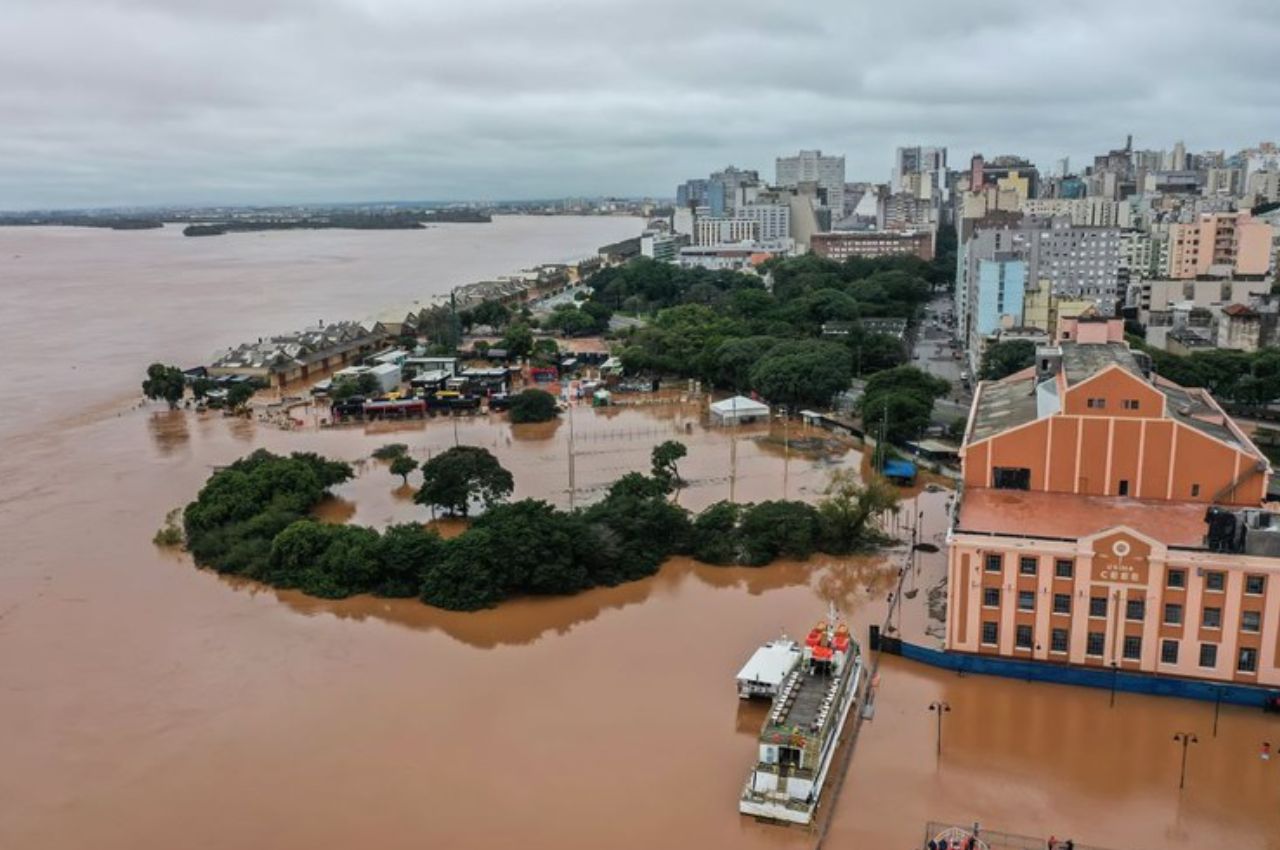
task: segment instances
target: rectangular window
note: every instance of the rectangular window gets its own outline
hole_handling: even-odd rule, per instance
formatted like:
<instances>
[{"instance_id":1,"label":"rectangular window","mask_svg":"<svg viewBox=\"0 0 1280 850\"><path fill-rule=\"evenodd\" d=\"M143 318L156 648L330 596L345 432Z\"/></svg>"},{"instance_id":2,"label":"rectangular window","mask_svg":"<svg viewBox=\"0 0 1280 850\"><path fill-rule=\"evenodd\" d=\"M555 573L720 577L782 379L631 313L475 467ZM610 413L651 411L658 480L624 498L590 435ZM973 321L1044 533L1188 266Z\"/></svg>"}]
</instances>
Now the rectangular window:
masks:
<instances>
[{"instance_id":1,"label":"rectangular window","mask_svg":"<svg viewBox=\"0 0 1280 850\"><path fill-rule=\"evenodd\" d=\"M1207 607L1203 609L1202 622L1202 627L1210 629L1216 629L1221 628L1221 608L1215 607Z\"/></svg>"},{"instance_id":2,"label":"rectangular window","mask_svg":"<svg viewBox=\"0 0 1280 850\"><path fill-rule=\"evenodd\" d=\"M1139 400L1135 399L1124 399L1121 406L1126 410L1139 410Z\"/></svg>"},{"instance_id":3,"label":"rectangular window","mask_svg":"<svg viewBox=\"0 0 1280 850\"><path fill-rule=\"evenodd\" d=\"M1030 490L1030 468L1022 468L994 467L992 472L993 478L993 487L999 489Z\"/></svg>"},{"instance_id":4,"label":"rectangular window","mask_svg":"<svg viewBox=\"0 0 1280 850\"><path fill-rule=\"evenodd\" d=\"M994 646L998 643L998 623L990 621L985 621L982 625L982 644Z\"/></svg>"},{"instance_id":5,"label":"rectangular window","mask_svg":"<svg viewBox=\"0 0 1280 850\"><path fill-rule=\"evenodd\" d=\"M1029 625L1017 625L1015 635L1015 647L1021 649L1032 649L1032 627Z\"/></svg>"},{"instance_id":6,"label":"rectangular window","mask_svg":"<svg viewBox=\"0 0 1280 850\"><path fill-rule=\"evenodd\" d=\"M1086 654L1090 656L1102 656L1105 642L1105 636L1103 632L1087 632Z\"/></svg>"},{"instance_id":7,"label":"rectangular window","mask_svg":"<svg viewBox=\"0 0 1280 850\"><path fill-rule=\"evenodd\" d=\"M1163 622L1167 625L1181 625L1183 620L1183 606L1179 603L1166 603L1164 606L1164 615Z\"/></svg>"},{"instance_id":8,"label":"rectangular window","mask_svg":"<svg viewBox=\"0 0 1280 850\"><path fill-rule=\"evenodd\" d=\"M1222 591L1225 587L1225 574L1220 571L1210 571L1205 574L1205 585L1207 590L1212 591Z\"/></svg>"},{"instance_id":9,"label":"rectangular window","mask_svg":"<svg viewBox=\"0 0 1280 850\"><path fill-rule=\"evenodd\" d=\"M1128 660L1136 660L1140 659L1141 653L1141 637L1135 635L1125 636L1123 643L1123 657Z\"/></svg>"},{"instance_id":10,"label":"rectangular window","mask_svg":"<svg viewBox=\"0 0 1280 850\"><path fill-rule=\"evenodd\" d=\"M1035 576L1037 573L1037 559L1033 557L1024 557L1019 558L1019 571L1021 575L1028 576Z\"/></svg>"},{"instance_id":11,"label":"rectangular window","mask_svg":"<svg viewBox=\"0 0 1280 850\"><path fill-rule=\"evenodd\" d=\"M1066 653L1068 650L1068 642L1069 634L1067 629L1063 628L1054 628L1051 632L1051 651L1058 653Z\"/></svg>"},{"instance_id":12,"label":"rectangular window","mask_svg":"<svg viewBox=\"0 0 1280 850\"><path fill-rule=\"evenodd\" d=\"M1133 621L1143 621L1145 614L1145 601L1142 599L1130 599L1126 601L1126 619Z\"/></svg>"},{"instance_id":13,"label":"rectangular window","mask_svg":"<svg viewBox=\"0 0 1280 850\"><path fill-rule=\"evenodd\" d=\"M1105 409L1106 405L1106 398L1087 398L1087 407L1090 409Z\"/></svg>"},{"instance_id":14,"label":"rectangular window","mask_svg":"<svg viewBox=\"0 0 1280 850\"><path fill-rule=\"evenodd\" d=\"M1119 496L1129 496L1129 481L1123 479L1119 481L1118 492Z\"/></svg>"},{"instance_id":15,"label":"rectangular window","mask_svg":"<svg viewBox=\"0 0 1280 850\"><path fill-rule=\"evenodd\" d=\"M1053 603L1053 613L1058 614L1069 614L1071 609L1071 598L1070 594L1054 594Z\"/></svg>"},{"instance_id":16,"label":"rectangular window","mask_svg":"<svg viewBox=\"0 0 1280 850\"><path fill-rule=\"evenodd\" d=\"M1186 587L1186 571L1182 569L1170 569L1167 573L1167 586L1170 588L1180 589Z\"/></svg>"},{"instance_id":17,"label":"rectangular window","mask_svg":"<svg viewBox=\"0 0 1280 850\"><path fill-rule=\"evenodd\" d=\"M1200 667L1211 668L1216 667L1217 659L1217 644L1209 643L1200 643L1199 664Z\"/></svg>"},{"instance_id":18,"label":"rectangular window","mask_svg":"<svg viewBox=\"0 0 1280 850\"><path fill-rule=\"evenodd\" d=\"M1161 662L1168 664L1176 664L1178 660L1179 641L1175 640L1171 640L1167 639L1162 642L1161 649Z\"/></svg>"},{"instance_id":19,"label":"rectangular window","mask_svg":"<svg viewBox=\"0 0 1280 850\"><path fill-rule=\"evenodd\" d=\"M999 607L1000 603L1000 588L984 588L983 593L983 605L986 607Z\"/></svg>"},{"instance_id":20,"label":"rectangular window","mask_svg":"<svg viewBox=\"0 0 1280 850\"><path fill-rule=\"evenodd\" d=\"M1257 650L1249 647L1243 647L1239 649L1237 669L1240 672L1245 672L1252 673L1257 671Z\"/></svg>"},{"instance_id":21,"label":"rectangular window","mask_svg":"<svg viewBox=\"0 0 1280 850\"><path fill-rule=\"evenodd\" d=\"M985 568L987 572L995 572L997 573L1002 571L1002 556L998 554L987 554L985 560Z\"/></svg>"},{"instance_id":22,"label":"rectangular window","mask_svg":"<svg viewBox=\"0 0 1280 850\"><path fill-rule=\"evenodd\" d=\"M1023 611L1033 611L1035 608L1035 591L1018 591L1018 610Z\"/></svg>"},{"instance_id":23,"label":"rectangular window","mask_svg":"<svg viewBox=\"0 0 1280 850\"><path fill-rule=\"evenodd\" d=\"M1107 596L1096 596L1090 598L1089 609L1089 616L1096 618L1105 618L1107 615Z\"/></svg>"},{"instance_id":24,"label":"rectangular window","mask_svg":"<svg viewBox=\"0 0 1280 850\"><path fill-rule=\"evenodd\" d=\"M1261 615L1259 611L1243 611L1241 614L1241 631L1255 633L1260 631L1260 621Z\"/></svg>"},{"instance_id":25,"label":"rectangular window","mask_svg":"<svg viewBox=\"0 0 1280 850\"><path fill-rule=\"evenodd\" d=\"M1055 574L1057 578L1062 578L1069 579L1073 577L1074 569L1074 564L1072 560L1066 559L1059 559L1055 561Z\"/></svg>"},{"instance_id":26,"label":"rectangular window","mask_svg":"<svg viewBox=\"0 0 1280 850\"><path fill-rule=\"evenodd\" d=\"M1200 494L1200 485L1197 483L1191 485L1191 492L1190 494L1192 498L1197 498Z\"/></svg>"},{"instance_id":27,"label":"rectangular window","mask_svg":"<svg viewBox=\"0 0 1280 850\"><path fill-rule=\"evenodd\" d=\"M1245 579L1245 593L1251 595L1262 595L1265 591L1265 576L1259 575L1248 575Z\"/></svg>"}]
</instances>

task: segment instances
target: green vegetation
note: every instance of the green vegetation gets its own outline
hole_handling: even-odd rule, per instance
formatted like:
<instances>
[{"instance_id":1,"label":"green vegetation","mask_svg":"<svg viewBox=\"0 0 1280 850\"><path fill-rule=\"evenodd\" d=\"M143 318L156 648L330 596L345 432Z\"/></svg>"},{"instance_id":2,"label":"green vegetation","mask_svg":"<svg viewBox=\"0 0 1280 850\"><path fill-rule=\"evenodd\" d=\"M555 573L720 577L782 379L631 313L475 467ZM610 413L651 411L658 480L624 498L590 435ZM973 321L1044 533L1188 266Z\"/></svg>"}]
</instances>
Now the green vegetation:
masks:
<instances>
[{"instance_id":1,"label":"green vegetation","mask_svg":"<svg viewBox=\"0 0 1280 850\"><path fill-rule=\"evenodd\" d=\"M153 544L162 548L172 548L180 546L183 542L184 536L181 521L181 508L175 508L167 513L164 524L153 537Z\"/></svg>"},{"instance_id":2,"label":"green vegetation","mask_svg":"<svg viewBox=\"0 0 1280 850\"><path fill-rule=\"evenodd\" d=\"M391 526L381 533L367 527L321 524L309 515L331 487L351 478L351 467L306 453L283 457L261 450L213 474L182 515L186 541L197 564L330 599L365 593L389 597L418 596L430 605L459 610L483 608L517 595L573 593L592 586L613 585L651 575L672 554L689 553L709 563L762 565L779 556L803 558L817 550L842 554L882 542L871 518L896 503L893 489L879 483L861 488L852 477L835 478L826 500L815 507L800 502L774 501L742 506L721 502L694 517L667 498L679 480L674 468L684 446L671 442L653 450L653 476L630 472L613 483L599 503L565 512L532 498L510 503L487 498L488 507L462 535L447 541L416 523ZM510 492L510 476L482 449L466 446L451 450L462 465L484 467L486 477L499 479L500 497ZM461 498L485 497L473 487Z\"/></svg>"},{"instance_id":3,"label":"green vegetation","mask_svg":"<svg viewBox=\"0 0 1280 850\"><path fill-rule=\"evenodd\" d=\"M332 383L329 395L333 400L340 401L359 395L365 397L378 395L381 389L378 379L372 374L365 372L355 376L345 376Z\"/></svg>"},{"instance_id":4,"label":"green vegetation","mask_svg":"<svg viewBox=\"0 0 1280 850\"><path fill-rule=\"evenodd\" d=\"M532 423L549 421L555 418L559 412L556 398L551 393L535 388L528 388L515 395L511 400L509 415L511 423Z\"/></svg>"},{"instance_id":5,"label":"green vegetation","mask_svg":"<svg viewBox=\"0 0 1280 850\"><path fill-rule=\"evenodd\" d=\"M517 358L528 356L532 350L534 342L532 330L529 325L522 322L516 322L507 327L506 332L498 346L507 352L508 357Z\"/></svg>"},{"instance_id":6,"label":"green vegetation","mask_svg":"<svg viewBox=\"0 0 1280 850\"><path fill-rule=\"evenodd\" d=\"M543 325L546 329L556 331L566 336L581 336L602 334L608 329L613 310L600 301L587 301L560 305L544 320Z\"/></svg>"},{"instance_id":7,"label":"green vegetation","mask_svg":"<svg viewBox=\"0 0 1280 850\"><path fill-rule=\"evenodd\" d=\"M142 391L147 398L153 400L165 400L171 409L175 409L182 398L185 390L185 379L182 370L174 366L168 366L158 363L152 363L147 370L147 377L142 383Z\"/></svg>"},{"instance_id":8,"label":"green vegetation","mask_svg":"<svg viewBox=\"0 0 1280 850\"><path fill-rule=\"evenodd\" d=\"M409 448L406 444L400 443L392 443L381 446L372 453L372 458L379 460L390 461L409 452Z\"/></svg>"},{"instance_id":9,"label":"green vegetation","mask_svg":"<svg viewBox=\"0 0 1280 850\"><path fill-rule=\"evenodd\" d=\"M979 379L984 380L998 380L1035 365L1035 344L1027 340L1011 340L991 345L984 351L979 371Z\"/></svg>"},{"instance_id":10,"label":"green vegetation","mask_svg":"<svg viewBox=\"0 0 1280 850\"><path fill-rule=\"evenodd\" d=\"M768 262L763 270L772 281L772 292L760 276L735 272L712 272L641 260L601 271L588 280L594 297L578 309L589 310L593 304L653 317L645 326L630 330L618 355L629 373L654 373L696 378L717 388L741 392L754 390L774 404L829 406L834 395L848 387L851 376L892 368L906 362L905 344L894 337L867 332L860 320L871 318L916 318L930 295L935 268L912 257L837 262L810 255Z\"/></svg>"},{"instance_id":11,"label":"green vegetation","mask_svg":"<svg viewBox=\"0 0 1280 850\"><path fill-rule=\"evenodd\" d=\"M328 461L316 455L296 453L287 458L260 450L212 474L196 500L184 509L183 523L188 548L197 562L224 572L263 579L274 538L293 522L306 518L331 487L351 478L352 470L348 464Z\"/></svg>"},{"instance_id":12,"label":"green vegetation","mask_svg":"<svg viewBox=\"0 0 1280 850\"><path fill-rule=\"evenodd\" d=\"M252 383L246 382L233 384L227 389L226 402L227 407L233 411L242 408L252 397L256 391L256 387Z\"/></svg>"},{"instance_id":13,"label":"green vegetation","mask_svg":"<svg viewBox=\"0 0 1280 850\"><path fill-rule=\"evenodd\" d=\"M679 441L665 441L654 448L651 453L651 475L656 480L667 483L669 489L677 489L683 486L685 482L680 477L677 464L679 460L687 455L687 447Z\"/></svg>"},{"instance_id":14,"label":"green vegetation","mask_svg":"<svg viewBox=\"0 0 1280 850\"><path fill-rule=\"evenodd\" d=\"M389 466L389 470L391 474L401 476L405 486L408 486L408 475L419 467L419 462L406 454L400 454L392 459Z\"/></svg>"},{"instance_id":15,"label":"green vegetation","mask_svg":"<svg viewBox=\"0 0 1280 850\"><path fill-rule=\"evenodd\" d=\"M887 421L886 439L890 442L900 442L916 438L928 425L934 399L946 394L950 388L949 382L910 366L901 366L875 374L868 379L860 404L862 419L869 433L878 434L881 425Z\"/></svg>"},{"instance_id":16,"label":"green vegetation","mask_svg":"<svg viewBox=\"0 0 1280 850\"><path fill-rule=\"evenodd\" d=\"M505 499L513 490L514 482L510 472L503 468L492 453L483 448L463 445L452 448L432 458L422 465L423 485L414 498L417 503L441 508L453 515L467 516L471 502L478 500L488 509Z\"/></svg>"}]
</instances>

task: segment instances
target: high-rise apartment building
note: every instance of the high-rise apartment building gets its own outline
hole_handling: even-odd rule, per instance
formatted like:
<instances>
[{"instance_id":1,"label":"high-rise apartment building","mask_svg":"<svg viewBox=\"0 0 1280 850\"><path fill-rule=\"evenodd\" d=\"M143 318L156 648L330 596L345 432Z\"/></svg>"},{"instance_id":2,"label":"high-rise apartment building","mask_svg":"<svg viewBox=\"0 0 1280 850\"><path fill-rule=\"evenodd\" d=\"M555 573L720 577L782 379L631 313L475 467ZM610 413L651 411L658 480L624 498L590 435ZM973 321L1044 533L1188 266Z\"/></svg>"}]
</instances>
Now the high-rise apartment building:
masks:
<instances>
[{"instance_id":1,"label":"high-rise apartment building","mask_svg":"<svg viewBox=\"0 0 1280 850\"><path fill-rule=\"evenodd\" d=\"M837 217L844 214L845 161L843 156L824 156L820 150L801 150L797 156L776 158L776 182L778 186L794 188L804 183L814 183L819 191L819 198L823 206L834 211Z\"/></svg>"},{"instance_id":2,"label":"high-rise apartment building","mask_svg":"<svg viewBox=\"0 0 1280 850\"><path fill-rule=\"evenodd\" d=\"M1271 263L1272 227L1265 222L1254 219L1248 212L1202 213L1195 222L1170 224L1169 231L1168 275L1172 278L1193 278L1200 275L1261 275L1267 272Z\"/></svg>"}]
</instances>

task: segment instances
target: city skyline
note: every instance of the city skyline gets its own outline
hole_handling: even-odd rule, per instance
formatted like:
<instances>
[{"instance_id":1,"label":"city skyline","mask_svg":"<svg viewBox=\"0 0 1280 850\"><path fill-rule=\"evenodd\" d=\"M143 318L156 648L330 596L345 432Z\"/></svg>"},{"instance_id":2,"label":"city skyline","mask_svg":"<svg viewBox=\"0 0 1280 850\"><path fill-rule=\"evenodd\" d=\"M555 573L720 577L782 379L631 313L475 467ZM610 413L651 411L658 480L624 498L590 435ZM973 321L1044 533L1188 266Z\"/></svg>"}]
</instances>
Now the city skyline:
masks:
<instances>
[{"instance_id":1,"label":"city skyline","mask_svg":"<svg viewBox=\"0 0 1280 850\"><path fill-rule=\"evenodd\" d=\"M659 3L506 4L486 1L448 10L393 2L327 4L318 11L292 2L194 4L179 12L150 0L105 9L76 0L18 1L0 38L0 66L11 83L0 94L0 209L170 205L332 203L393 199L470 200L611 196L668 197L682 177L733 164L771 174L774 158L810 148L845 157L848 181L888 181L900 145L945 145L955 169L972 153L1024 155L1048 172L1063 156L1080 166L1132 135L1137 148L1241 149L1273 136L1268 119L1280 102L1262 64L1280 29L1280 11L1251 8L1229 3L1208 20L1189 4L1173 4L1157 17L1135 3L1056 11L1001 2L845 10L834 16L764 3L696 7Z\"/></svg>"}]
</instances>

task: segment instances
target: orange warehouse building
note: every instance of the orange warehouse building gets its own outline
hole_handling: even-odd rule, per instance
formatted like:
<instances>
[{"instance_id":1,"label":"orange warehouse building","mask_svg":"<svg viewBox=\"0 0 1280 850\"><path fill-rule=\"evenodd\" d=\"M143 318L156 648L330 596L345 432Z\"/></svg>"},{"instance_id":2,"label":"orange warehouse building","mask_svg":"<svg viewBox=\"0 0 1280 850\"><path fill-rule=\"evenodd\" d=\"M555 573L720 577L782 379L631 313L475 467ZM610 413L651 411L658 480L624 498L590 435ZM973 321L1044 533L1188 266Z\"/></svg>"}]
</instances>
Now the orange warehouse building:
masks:
<instances>
[{"instance_id":1,"label":"orange warehouse building","mask_svg":"<svg viewBox=\"0 0 1280 850\"><path fill-rule=\"evenodd\" d=\"M1127 347L1119 320L1085 316L1062 324L1058 346L1039 349L1034 367L977 389L962 451L963 485L949 533L947 650L1263 686L1280 685L1280 516L1263 507L1271 470L1266 458L1205 391L1181 387L1153 374L1148 357Z\"/></svg>"}]
</instances>

